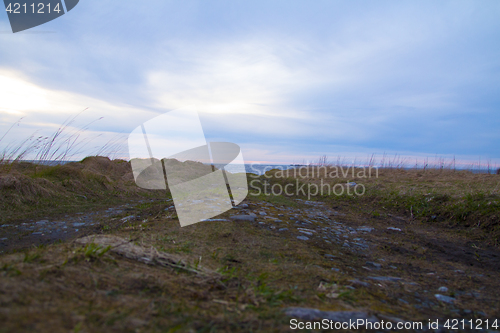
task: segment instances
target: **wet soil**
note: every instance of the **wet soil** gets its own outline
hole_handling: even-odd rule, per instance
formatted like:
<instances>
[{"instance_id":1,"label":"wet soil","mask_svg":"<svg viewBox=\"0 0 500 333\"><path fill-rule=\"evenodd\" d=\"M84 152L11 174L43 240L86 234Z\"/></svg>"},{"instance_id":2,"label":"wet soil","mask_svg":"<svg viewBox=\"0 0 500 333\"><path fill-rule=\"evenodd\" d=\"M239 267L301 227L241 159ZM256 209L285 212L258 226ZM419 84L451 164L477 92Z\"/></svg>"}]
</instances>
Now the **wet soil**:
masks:
<instances>
[{"instance_id":1,"label":"wet soil","mask_svg":"<svg viewBox=\"0 0 500 333\"><path fill-rule=\"evenodd\" d=\"M0 253L5 253L17 250L60 242L66 241L91 234L99 233L106 230L110 230L126 222L137 220L141 218L139 210L134 208L141 204L162 201L162 199L135 199L122 204L104 208L98 208L91 211L52 216L45 216L38 219L14 220L6 224L0 225Z\"/></svg>"},{"instance_id":2,"label":"wet soil","mask_svg":"<svg viewBox=\"0 0 500 333\"><path fill-rule=\"evenodd\" d=\"M465 235L454 229L420 222L401 216L374 217L355 209L349 205L290 199L291 204L285 205L258 200L248 199L237 207L207 222L180 228L175 217L175 209L170 203L157 200L141 200L105 209L71 215L20 221L0 228L0 250L6 253L37 245L71 240L85 235L102 234L114 234L136 239L148 246L152 246L149 240L157 236L173 246L183 242L168 235L180 232L184 234L183 244L204 240L205 233L196 230L204 223L219 223L232 231L218 234L214 244L229 244L240 253L247 251L250 233L261 241L276 244L291 244L287 253L279 255L292 256L303 247L307 247L309 261L299 263L305 273L311 265L315 271L303 283L308 291L303 291L301 305L327 310L331 308L368 310L380 319L387 318L405 321L425 321L438 318L442 323L451 318L500 320L500 293L498 278L500 274L500 250L479 242L471 242ZM238 256L228 256L225 262L229 268L255 265L242 254ZM330 284L334 282L340 293L325 291L325 283ZM144 203L158 204L153 210L138 209ZM201 302L214 303L209 293L204 292ZM227 310L232 301L215 299ZM217 245L208 245L210 256L215 257ZM286 326L280 328L273 331L289 331ZM190 291L198 301L199 293ZM122 267L126 264L115 257ZM352 291L359 299L349 296ZM289 277L283 277L283 281L293 280ZM141 282L141 290L148 286ZM273 255L273 248L267 250ZM248 219L239 219L243 215Z\"/></svg>"}]
</instances>

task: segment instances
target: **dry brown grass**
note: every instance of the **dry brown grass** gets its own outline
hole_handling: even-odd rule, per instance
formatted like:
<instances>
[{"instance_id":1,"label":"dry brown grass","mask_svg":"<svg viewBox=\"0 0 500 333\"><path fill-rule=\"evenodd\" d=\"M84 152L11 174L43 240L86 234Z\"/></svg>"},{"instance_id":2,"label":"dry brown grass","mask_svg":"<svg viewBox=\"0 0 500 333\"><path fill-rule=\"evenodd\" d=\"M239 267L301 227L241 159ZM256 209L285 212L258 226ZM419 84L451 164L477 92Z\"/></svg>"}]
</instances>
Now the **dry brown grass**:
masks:
<instances>
[{"instance_id":1,"label":"dry brown grass","mask_svg":"<svg viewBox=\"0 0 500 333\"><path fill-rule=\"evenodd\" d=\"M500 178L497 174L475 173L464 170L460 171L449 169L425 169L407 170L399 168L371 169L324 166L310 166L288 171L272 170L267 173L271 184L304 183L313 186L312 191L323 188L323 196L321 192L312 198L339 204L348 204L376 216L386 216L391 213L402 214L418 222L440 223L468 233L472 239L487 239L491 245L500 246ZM351 188L348 195L347 187L350 182L356 182L359 195L354 195L354 188ZM343 192L337 187L337 195L332 191L335 185L343 187Z\"/></svg>"},{"instance_id":2,"label":"dry brown grass","mask_svg":"<svg viewBox=\"0 0 500 333\"><path fill-rule=\"evenodd\" d=\"M136 186L133 177L130 163L123 160L111 160L106 157L89 157L79 162L73 162L62 165L50 166L24 162L18 162L0 165L0 208L2 212L0 222L25 218L39 214L55 214L70 213L80 209L115 204L139 197L144 196L158 195L163 198L167 193L155 191L144 190Z\"/></svg>"},{"instance_id":3,"label":"dry brown grass","mask_svg":"<svg viewBox=\"0 0 500 333\"><path fill-rule=\"evenodd\" d=\"M247 203L253 212L264 210L271 216L285 215L273 230L271 221L263 219L254 223L240 222L204 222L181 228L175 214L165 202L145 203L126 213L137 217L124 222L119 218L107 221L107 228L95 229L97 234L75 241L0 255L0 331L74 332L195 331L247 332L252 331L287 332L289 320L281 310L290 306L314 307L323 310L362 310L412 320L465 316L450 310L466 309L475 315L479 310L498 317L498 250L488 248L488 237L482 240L460 232L459 227L449 229L446 221L430 223L423 217L411 217L405 204L434 203L427 208L434 210L464 201L466 196L485 191L496 195L495 185L499 180L497 175L483 175L445 170L379 170L379 177L335 179L331 182L353 181L365 185L368 190L365 197L318 197L312 199L324 201L326 206L341 213L328 218L353 228L366 225L376 228L372 233L355 236L369 240L370 250L362 254L345 248L342 243L325 242L319 237L306 241L298 240L292 230L298 226L289 219L290 211L303 212L309 208L295 197L275 196L248 197ZM132 180L128 163L101 158L90 158L61 169L46 167L34 170L32 165L12 165L10 169L2 171L2 181L14 191L17 179L22 200L53 195L58 200L64 195L86 193L97 198L89 209L93 209L115 189L127 189ZM436 302L433 295L442 284L459 293L456 308ZM401 277L398 283L374 282L367 277L375 275ZM383 263L381 270L371 271L364 267L367 260ZM418 310L424 296L434 301L434 305ZM313 184L325 179L325 174L302 180ZM69 189L64 187L69 177L80 183ZM477 231L494 235L493 224ZM50 192L39 194L33 184L37 184ZM388 226L400 227L402 233L386 231ZM435 199L440 195L447 195L451 198L443 202ZM306 228L321 228L330 224L323 222ZM278 232L277 228L286 224L290 232ZM334 298L326 296L333 290L339 294ZM228 218L235 210L216 217ZM325 254L335 255L335 259L326 259ZM470 292L480 293L480 297L469 296ZM271 182L283 181L275 175ZM359 280L368 281L369 285L358 284Z\"/></svg>"},{"instance_id":4,"label":"dry brown grass","mask_svg":"<svg viewBox=\"0 0 500 333\"><path fill-rule=\"evenodd\" d=\"M346 215L334 218L354 227L367 224L382 230L371 234L372 249L365 255L346 250L341 244L326 244L319 239L306 242L296 239L295 235L279 233L256 223L230 222L204 222L181 228L172 213L158 216L152 207L149 216L145 210L141 214L148 219L119 224L103 234L83 238L74 242L33 249L0 257L0 317L5 331L57 332L61 331L118 332L139 330L150 332L176 330L183 332L198 331L245 332L251 331L274 332L289 332L288 319L281 310L290 306L314 307L323 310L360 310L408 319L425 321L432 317L450 317L448 305L437 305L425 311L414 308L413 304L421 304L414 295L426 289L432 293L444 283L452 290L481 292L482 300L460 298L460 307L494 315L497 293L494 288L495 279L490 268L468 267L467 262L456 262L457 256L462 255L461 248L453 248L453 242L461 243L462 239L436 233L436 228L410 230L402 226L407 222L398 220L405 233L384 233L387 222L383 219L368 221L362 212L341 209ZM402 277L401 283L372 283L366 287L350 280L374 275ZM270 207L257 198L247 202L255 211L266 205L268 214L276 215L285 211L281 205ZM375 272L363 269L365 261L383 259L383 269ZM457 252L448 257L442 251L447 245ZM454 273L457 268L468 272L462 277ZM326 260L324 253L337 256L336 260ZM339 294L332 298L327 296L331 289ZM400 297L411 303L407 305L399 302ZM478 287L488 288L489 295ZM391 269L388 265L396 265L398 269ZM218 217L224 218L231 213L226 213ZM475 250L482 256L482 250Z\"/></svg>"}]
</instances>

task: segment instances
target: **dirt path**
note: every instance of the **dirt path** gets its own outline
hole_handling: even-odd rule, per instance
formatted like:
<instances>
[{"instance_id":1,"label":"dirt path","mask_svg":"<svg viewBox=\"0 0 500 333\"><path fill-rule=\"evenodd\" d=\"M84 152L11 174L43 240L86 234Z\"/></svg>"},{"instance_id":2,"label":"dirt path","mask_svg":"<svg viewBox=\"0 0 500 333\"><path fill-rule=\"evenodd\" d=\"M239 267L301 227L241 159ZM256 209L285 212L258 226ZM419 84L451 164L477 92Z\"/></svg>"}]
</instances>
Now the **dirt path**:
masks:
<instances>
[{"instance_id":1,"label":"dirt path","mask_svg":"<svg viewBox=\"0 0 500 333\"><path fill-rule=\"evenodd\" d=\"M141 204L158 201L158 199L154 200L131 200L127 203L115 206L105 208L101 208L88 212L78 212L78 213L52 217L48 216L38 219L34 219L11 222L0 226L0 253L47 244L63 241L97 233L103 230L109 230L120 224L139 218L138 211L134 208Z\"/></svg>"},{"instance_id":2,"label":"dirt path","mask_svg":"<svg viewBox=\"0 0 500 333\"><path fill-rule=\"evenodd\" d=\"M298 200L310 208L299 209L279 207L268 203L258 204L254 203L242 210L256 216L255 226L276 232L287 238L295 238L315 246L325 259L325 267L353 277L350 281L353 288L364 288L372 292L381 294L380 303L399 304L406 320L418 317L434 318L438 313L444 318L499 318L500 294L498 288L498 278L500 271L500 251L495 248L489 248L470 242L451 230L420 224L398 216L393 216L389 219L366 218L361 214L348 209L333 209L322 203Z\"/></svg>"},{"instance_id":3,"label":"dirt path","mask_svg":"<svg viewBox=\"0 0 500 333\"><path fill-rule=\"evenodd\" d=\"M236 208L217 217L213 221L180 228L173 205L159 200L143 200L92 212L63 217L40 219L0 228L1 238L8 237L4 251L95 234L132 242L156 255L176 254L193 267L200 263L221 275L219 283L204 278L195 283L190 276L152 265L146 259L134 260L115 253L99 254L103 249L82 248L73 241L50 247L2 256L4 270L0 278L6 286L0 292L5 318L12 318L9 324L16 328L31 303L42 302L45 307L29 308L41 318L37 324L41 331L49 331L64 324L71 313L68 330L78 325L107 332L111 326L120 332L140 323L149 331L158 325L162 331L177 327L204 329L218 328L222 331L249 331L235 329L242 321L257 332L259 327L276 328L269 331L289 332L289 319L284 313L297 317L321 311L353 311L358 314L362 312L380 320L425 322L430 319L439 319L442 327L447 319L486 320L500 319L498 282L500 258L498 249L485 247L479 243L471 243L455 230L418 223L403 217L390 215L386 218L375 218L347 205L290 199L284 204L248 199ZM60 314L61 319L53 324L43 322L48 312ZM136 318L134 322L113 319L119 313L132 313ZM57 301L53 304L42 301L49 293ZM285 311L294 305L311 311L305 311ZM65 298L69 289L76 297Z\"/></svg>"}]
</instances>

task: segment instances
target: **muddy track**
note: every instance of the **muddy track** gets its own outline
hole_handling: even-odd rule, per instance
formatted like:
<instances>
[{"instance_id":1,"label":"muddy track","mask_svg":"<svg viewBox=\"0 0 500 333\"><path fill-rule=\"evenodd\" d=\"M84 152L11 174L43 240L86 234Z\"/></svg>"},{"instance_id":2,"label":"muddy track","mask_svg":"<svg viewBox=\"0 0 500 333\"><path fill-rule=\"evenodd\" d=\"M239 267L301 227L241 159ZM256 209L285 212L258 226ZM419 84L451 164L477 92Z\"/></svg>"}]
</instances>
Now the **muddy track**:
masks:
<instances>
[{"instance_id":1,"label":"muddy track","mask_svg":"<svg viewBox=\"0 0 500 333\"><path fill-rule=\"evenodd\" d=\"M369 218L346 207L333 209L326 204L302 202L310 205L310 208L285 209L267 204L255 204L249 206L247 214L256 215L255 227L267 229L288 238L294 238L308 242L317 248L319 253L325 256L325 263L324 267L355 278L350 280L353 288L366 288L367 292L377 294L382 292L388 299L380 298L382 303L392 303L402 305L402 314L405 320L420 316L432 318L439 314L443 318L459 317L464 318L498 318L500 314L498 307L500 300L497 278L500 272L500 249L485 246L476 242L471 242L452 230L415 222L402 217L380 218Z\"/></svg>"},{"instance_id":2,"label":"muddy track","mask_svg":"<svg viewBox=\"0 0 500 333\"><path fill-rule=\"evenodd\" d=\"M296 200L297 206L285 206L262 201L247 200L237 208L223 214L215 219L215 223L229 223L238 229L238 223L251 224L259 233L259 237L271 237L306 245L316 253L321 263L318 268L335 276L343 283L345 288L370 295L376 301L361 306L398 317L402 320L412 320L430 318L500 318L500 295L497 278L500 272L500 251L477 242L471 242L464 236L451 229L421 223L402 217L374 218L347 206L335 207L326 203ZM102 233L105 227L112 233L115 228L127 233L123 225L136 231L147 218L153 223L162 224L167 215L171 221L174 207L163 207L155 214L138 209L137 205L148 201L143 200L93 212L61 217L28 221L0 228L0 238L9 238L0 244L2 250L7 251L89 235ZM232 264L241 264L237 257Z\"/></svg>"},{"instance_id":3,"label":"muddy track","mask_svg":"<svg viewBox=\"0 0 500 333\"><path fill-rule=\"evenodd\" d=\"M137 200L119 205L98 209L88 212L81 212L60 216L48 216L38 219L31 219L14 221L0 226L0 253L28 248L45 244L45 245L69 240L91 234L99 233L103 230L109 230L126 222L140 218L137 213L136 206L143 203L159 201L151 199L152 200Z\"/></svg>"}]
</instances>

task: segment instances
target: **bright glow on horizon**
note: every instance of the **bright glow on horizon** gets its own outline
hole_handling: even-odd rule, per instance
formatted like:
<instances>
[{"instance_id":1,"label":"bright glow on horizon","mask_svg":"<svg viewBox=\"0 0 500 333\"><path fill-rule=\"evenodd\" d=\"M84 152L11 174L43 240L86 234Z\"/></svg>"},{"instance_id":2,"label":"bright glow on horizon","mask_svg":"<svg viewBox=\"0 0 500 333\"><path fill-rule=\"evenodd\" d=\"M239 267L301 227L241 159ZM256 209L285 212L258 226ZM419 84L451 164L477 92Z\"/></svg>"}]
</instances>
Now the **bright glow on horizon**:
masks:
<instances>
[{"instance_id":1,"label":"bright glow on horizon","mask_svg":"<svg viewBox=\"0 0 500 333\"><path fill-rule=\"evenodd\" d=\"M104 117L89 128L93 135L129 133L140 124L168 111L196 105L208 142L234 142L241 147L246 160L267 163L300 164L305 160L313 161L324 155L334 160L339 155L351 159L372 154L409 156L411 160L439 155L469 161L498 161L500 157L500 107L499 88L500 43L493 43L500 31L499 1L470 2L436 1L367 3L360 1L289 2L278 0L270 4L266 1L209 3L197 0L187 2L152 0L139 9L133 2L120 2L119 11L113 1L81 6L64 19L54 20L32 31L48 29L58 32L53 34L0 34L0 136L21 117L26 117L0 144L0 151L9 143L21 142L34 132L48 136L68 118L87 108L78 118L82 126ZM8 26L7 15L0 15L0 24ZM96 144L105 145L107 141L97 136Z\"/></svg>"},{"instance_id":2,"label":"bright glow on horizon","mask_svg":"<svg viewBox=\"0 0 500 333\"><path fill-rule=\"evenodd\" d=\"M34 111L38 109L46 109L49 105L47 98L48 93L43 89L25 80L14 77L13 73L0 72L0 112L5 112L17 115L23 115L27 111Z\"/></svg>"}]
</instances>

